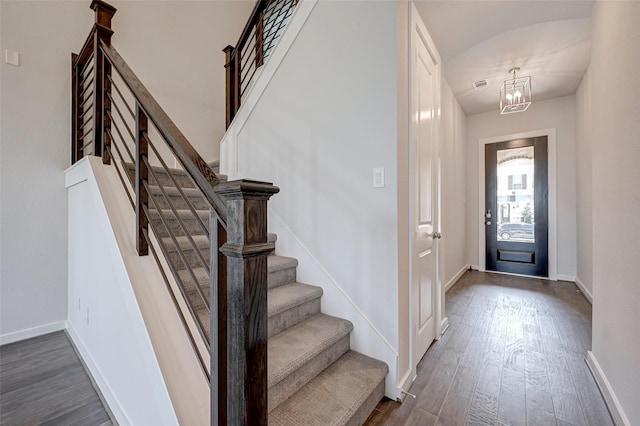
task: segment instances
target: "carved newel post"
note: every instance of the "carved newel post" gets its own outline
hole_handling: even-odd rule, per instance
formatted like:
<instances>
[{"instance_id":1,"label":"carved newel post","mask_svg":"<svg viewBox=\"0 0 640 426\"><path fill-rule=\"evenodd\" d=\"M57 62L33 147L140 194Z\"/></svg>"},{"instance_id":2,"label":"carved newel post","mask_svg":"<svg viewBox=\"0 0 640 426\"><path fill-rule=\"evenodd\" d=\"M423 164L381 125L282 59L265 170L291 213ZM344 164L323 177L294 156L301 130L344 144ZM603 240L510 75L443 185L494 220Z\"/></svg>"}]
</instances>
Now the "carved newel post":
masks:
<instances>
[{"instance_id":1,"label":"carved newel post","mask_svg":"<svg viewBox=\"0 0 640 426\"><path fill-rule=\"evenodd\" d=\"M267 256L274 248L274 243L267 243L267 200L280 189L271 184L244 180L223 183L215 187L215 192L227 200L227 242L219 249L227 258L227 276L226 295L227 331L226 424L239 425L266 425L268 417L267 388ZM224 310L224 301L220 300L220 307Z\"/></svg>"},{"instance_id":2,"label":"carved newel post","mask_svg":"<svg viewBox=\"0 0 640 426\"><path fill-rule=\"evenodd\" d=\"M110 140L106 130L110 130L111 123L110 116L111 102L109 98L111 90L110 75L111 77L111 64L104 57L100 49L100 42L110 44L113 33L111 26L112 17L116 12L116 8L100 0L93 0L90 7L95 13L94 36L94 71L95 75L94 82L95 99L94 104L94 155L102 157L105 164L110 164L110 158L108 150L110 144Z\"/></svg>"}]
</instances>

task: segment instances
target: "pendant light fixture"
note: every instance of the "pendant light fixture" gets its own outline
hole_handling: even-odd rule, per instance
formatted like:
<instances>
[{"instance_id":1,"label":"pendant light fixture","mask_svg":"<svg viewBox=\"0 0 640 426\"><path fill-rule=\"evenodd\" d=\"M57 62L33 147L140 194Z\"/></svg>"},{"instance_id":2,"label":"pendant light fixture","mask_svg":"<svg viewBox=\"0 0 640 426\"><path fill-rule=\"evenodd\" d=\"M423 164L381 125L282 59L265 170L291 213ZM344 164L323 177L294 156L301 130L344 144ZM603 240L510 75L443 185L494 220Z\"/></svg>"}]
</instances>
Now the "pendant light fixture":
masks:
<instances>
[{"instance_id":1,"label":"pendant light fixture","mask_svg":"<svg viewBox=\"0 0 640 426\"><path fill-rule=\"evenodd\" d=\"M506 114L526 111L531 104L531 77L516 77L516 72L520 71L520 67L513 67L508 72L513 74L513 79L507 80L502 84L500 95L500 106L501 114Z\"/></svg>"}]
</instances>

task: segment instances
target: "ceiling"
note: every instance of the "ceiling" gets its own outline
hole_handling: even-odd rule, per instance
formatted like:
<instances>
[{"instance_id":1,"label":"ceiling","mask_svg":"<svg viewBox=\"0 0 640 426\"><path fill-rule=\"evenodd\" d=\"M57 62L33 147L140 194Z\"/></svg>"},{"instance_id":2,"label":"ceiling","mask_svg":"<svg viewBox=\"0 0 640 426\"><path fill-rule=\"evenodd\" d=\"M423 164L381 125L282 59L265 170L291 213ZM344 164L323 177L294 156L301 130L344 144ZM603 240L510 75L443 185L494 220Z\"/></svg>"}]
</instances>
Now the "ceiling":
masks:
<instances>
[{"instance_id":1,"label":"ceiling","mask_svg":"<svg viewBox=\"0 0 640 426\"><path fill-rule=\"evenodd\" d=\"M444 75L464 111L468 115L498 110L500 88L504 80L512 78L508 71L511 67L521 67L518 76L532 76L533 102L575 93L590 61L590 19L594 1L586 0L414 0L416 7L437 47L443 62ZM472 81L487 79L487 85L479 89L473 89Z\"/></svg>"}]
</instances>

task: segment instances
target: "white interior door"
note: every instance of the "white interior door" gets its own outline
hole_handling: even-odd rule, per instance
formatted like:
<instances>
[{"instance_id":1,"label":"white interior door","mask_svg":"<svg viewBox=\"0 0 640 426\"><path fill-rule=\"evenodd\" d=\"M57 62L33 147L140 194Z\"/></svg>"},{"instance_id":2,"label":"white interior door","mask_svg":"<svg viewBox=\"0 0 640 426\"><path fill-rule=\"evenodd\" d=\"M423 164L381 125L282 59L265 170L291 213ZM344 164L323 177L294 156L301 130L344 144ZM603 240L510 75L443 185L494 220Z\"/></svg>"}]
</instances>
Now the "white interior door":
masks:
<instances>
[{"instance_id":1,"label":"white interior door","mask_svg":"<svg viewBox=\"0 0 640 426\"><path fill-rule=\"evenodd\" d=\"M428 43L429 38L419 18L412 19L411 67L412 129L411 133L412 225L411 273L412 287L412 344L413 366L415 367L436 337L437 323L437 316L436 308L439 302L437 297L438 275L438 246L437 239L439 235L438 177L437 120L438 93L437 60L431 53Z\"/></svg>"}]
</instances>

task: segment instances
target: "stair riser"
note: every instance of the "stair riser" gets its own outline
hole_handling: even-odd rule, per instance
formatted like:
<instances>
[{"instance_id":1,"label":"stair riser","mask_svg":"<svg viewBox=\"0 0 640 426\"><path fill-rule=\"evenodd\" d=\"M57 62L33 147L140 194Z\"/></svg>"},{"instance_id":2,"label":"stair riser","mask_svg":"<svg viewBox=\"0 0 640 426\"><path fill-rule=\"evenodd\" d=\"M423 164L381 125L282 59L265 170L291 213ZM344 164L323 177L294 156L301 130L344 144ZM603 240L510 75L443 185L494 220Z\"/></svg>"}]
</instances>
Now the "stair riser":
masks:
<instances>
[{"instance_id":1,"label":"stair riser","mask_svg":"<svg viewBox=\"0 0 640 426\"><path fill-rule=\"evenodd\" d=\"M181 172L177 172L172 175L176 181L181 188L194 188L196 187L189 176ZM166 172L156 171L155 174L159 182L165 187L174 187L176 186L173 181ZM149 182L153 185L157 185L156 181L149 172Z\"/></svg>"},{"instance_id":2,"label":"stair riser","mask_svg":"<svg viewBox=\"0 0 640 426\"><path fill-rule=\"evenodd\" d=\"M187 279L183 281L184 289L186 297L189 301L194 310L200 309L206 307L196 288L193 284L192 279ZM205 298L208 300L210 299L210 288L201 284L200 288Z\"/></svg>"},{"instance_id":3,"label":"stair riser","mask_svg":"<svg viewBox=\"0 0 640 426\"><path fill-rule=\"evenodd\" d=\"M161 192L152 194L155 201L154 207L156 204L161 209L170 209L169 201L174 208L187 210L189 207L186 200L179 194L168 194L168 201ZM188 196L189 201L195 210L209 210L209 204L200 196ZM149 204L152 204L150 200Z\"/></svg>"},{"instance_id":4,"label":"stair riser","mask_svg":"<svg viewBox=\"0 0 640 426\"><path fill-rule=\"evenodd\" d=\"M168 187L174 187L176 186L172 179L170 178L165 170L159 167L154 167L153 174L149 171L148 177L150 185L157 185L154 175L163 186ZM176 182L183 188L195 188L196 186L186 172L179 170L173 170L172 174ZM130 176L135 176L135 167L130 164L127 167Z\"/></svg>"},{"instance_id":5,"label":"stair riser","mask_svg":"<svg viewBox=\"0 0 640 426\"><path fill-rule=\"evenodd\" d=\"M348 333L335 343L330 346L304 365L294 371L278 383L268 389L268 407L270 412L288 398L349 350L350 339Z\"/></svg>"},{"instance_id":6,"label":"stair riser","mask_svg":"<svg viewBox=\"0 0 640 426\"><path fill-rule=\"evenodd\" d=\"M196 220L197 219L193 218L182 218L182 221L188 233L192 235L204 235L204 231ZM172 215L165 215L164 218L169 228L173 233L174 236L184 236L185 234L178 220ZM163 223L157 215L152 215L151 220L153 229L158 238L168 237L169 235ZM201 218L204 226L208 231L208 221Z\"/></svg>"},{"instance_id":7,"label":"stair riser","mask_svg":"<svg viewBox=\"0 0 640 426\"><path fill-rule=\"evenodd\" d=\"M269 289L280 286L286 284L291 283L296 281L296 268L294 267L268 273L268 287Z\"/></svg>"},{"instance_id":8,"label":"stair riser","mask_svg":"<svg viewBox=\"0 0 640 426\"><path fill-rule=\"evenodd\" d=\"M360 406L352 418L347 422L345 426L359 426L364 424L364 423L374 410L379 402L381 401L384 396L385 386L385 380L383 379L378 385L375 389L368 397L364 403Z\"/></svg>"},{"instance_id":9,"label":"stair riser","mask_svg":"<svg viewBox=\"0 0 640 426\"><path fill-rule=\"evenodd\" d=\"M298 324L319 313L321 308L320 297L309 301L268 318L268 338L286 329Z\"/></svg>"}]
</instances>

